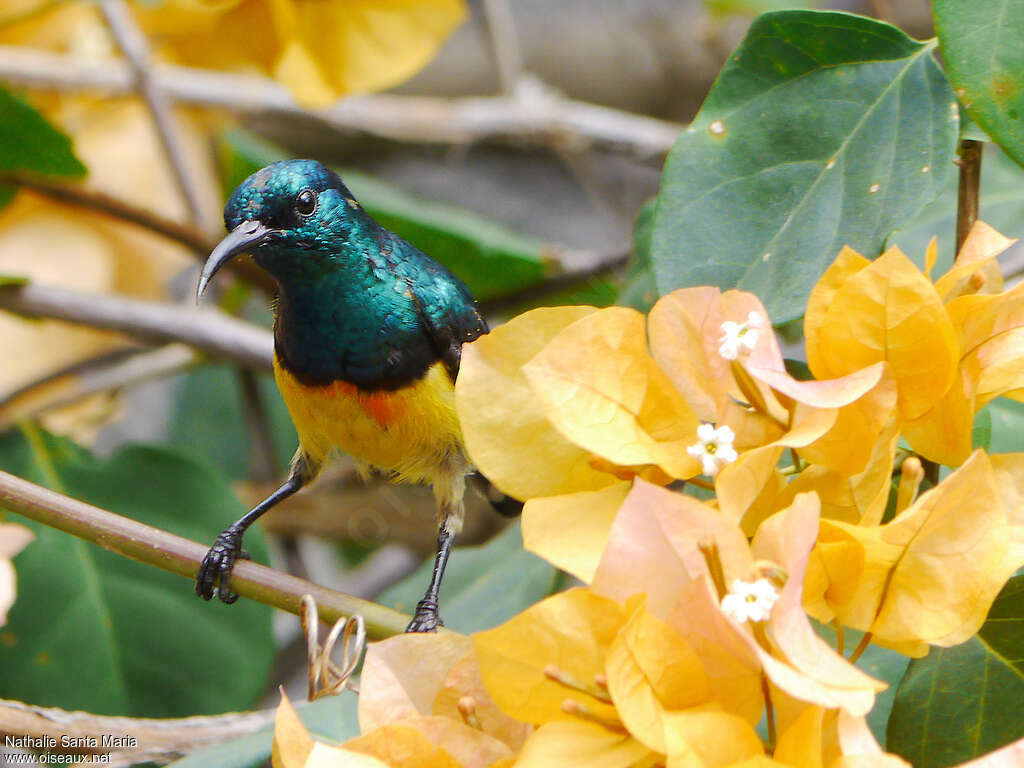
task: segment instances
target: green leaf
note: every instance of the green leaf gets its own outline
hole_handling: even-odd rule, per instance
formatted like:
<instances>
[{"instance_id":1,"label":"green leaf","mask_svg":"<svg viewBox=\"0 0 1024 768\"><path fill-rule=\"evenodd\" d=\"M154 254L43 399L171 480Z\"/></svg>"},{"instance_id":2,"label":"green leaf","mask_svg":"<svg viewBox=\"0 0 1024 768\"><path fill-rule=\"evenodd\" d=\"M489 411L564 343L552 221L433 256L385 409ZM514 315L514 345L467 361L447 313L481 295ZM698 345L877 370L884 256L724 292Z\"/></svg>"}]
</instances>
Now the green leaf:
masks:
<instances>
[{"instance_id":1,"label":"green leaf","mask_svg":"<svg viewBox=\"0 0 1024 768\"><path fill-rule=\"evenodd\" d=\"M990 418L991 426L991 436L988 450L992 453L1017 452L1024 451L1024 403L1000 397L987 404L977 415L988 412Z\"/></svg>"},{"instance_id":2,"label":"green leaf","mask_svg":"<svg viewBox=\"0 0 1024 768\"><path fill-rule=\"evenodd\" d=\"M776 324L801 316L811 287L845 244L871 257L879 253L886 237L940 193L951 168L959 123L954 95L933 57L934 43L916 42L896 28L871 19L834 12L790 11L761 15L723 69L692 125L681 135L666 161L655 219L652 253L658 292L663 295L680 287L708 284L753 291L761 298Z\"/></svg>"},{"instance_id":3,"label":"green leaf","mask_svg":"<svg viewBox=\"0 0 1024 768\"><path fill-rule=\"evenodd\" d=\"M966 110L977 124L1018 162L1024 164L1024 47L1020 44L1024 31L1024 5L1014 0L933 0L935 26L949 78Z\"/></svg>"},{"instance_id":4,"label":"green leaf","mask_svg":"<svg viewBox=\"0 0 1024 768\"><path fill-rule=\"evenodd\" d=\"M990 144L985 147L982 164L980 218L1007 236L1021 238L1024 234L1024 170L996 146ZM938 255L936 265L932 273L933 278L943 274L952 264L954 256L957 201L957 175L950 174L946 187L941 196L891 236L888 243L898 245L917 266L923 269L925 249L931 237L938 236Z\"/></svg>"},{"instance_id":5,"label":"green leaf","mask_svg":"<svg viewBox=\"0 0 1024 768\"><path fill-rule=\"evenodd\" d=\"M1017 576L1007 583L992 606L987 621L975 637L954 648L933 648L927 657L912 661L899 687L889 724L887 748L901 755L917 768L942 768L982 755L1024 736L1024 720L1021 716L1021 703L1024 699L1024 659L1021 654L1024 643L1024 576Z\"/></svg>"},{"instance_id":6,"label":"green leaf","mask_svg":"<svg viewBox=\"0 0 1024 768\"><path fill-rule=\"evenodd\" d=\"M381 225L395 232L460 276L479 301L518 291L541 282L553 272L549 247L539 239L513 232L495 221L454 206L415 197L366 174L351 170L342 170L341 175L360 203ZM239 132L228 132L222 136L222 166L229 191L253 171L288 156L278 148Z\"/></svg>"},{"instance_id":7,"label":"green leaf","mask_svg":"<svg viewBox=\"0 0 1024 768\"><path fill-rule=\"evenodd\" d=\"M7 286L19 286L28 284L30 282L29 278L23 276L0 274L0 287ZM2 205L2 200L0 200L0 205Z\"/></svg>"},{"instance_id":8,"label":"green leaf","mask_svg":"<svg viewBox=\"0 0 1024 768\"><path fill-rule=\"evenodd\" d=\"M248 735L199 750L170 764L168 768L253 768L265 763L270 759L274 727L272 724ZM358 700L356 695L347 690L340 695L328 697L310 703L293 701L296 712L315 740L331 744L337 744L359 735L357 714Z\"/></svg>"},{"instance_id":9,"label":"green leaf","mask_svg":"<svg viewBox=\"0 0 1024 768\"><path fill-rule=\"evenodd\" d=\"M551 565L523 549L519 524L515 523L484 546L458 548L449 561L441 591L440 612L447 627L459 632L468 633L493 628L552 593L555 588L557 572ZM377 602L405 612L413 612L429 582L433 563L432 557L411 575L378 596Z\"/></svg>"},{"instance_id":10,"label":"green leaf","mask_svg":"<svg viewBox=\"0 0 1024 768\"><path fill-rule=\"evenodd\" d=\"M164 718L250 708L264 688L274 651L270 608L244 599L233 606L199 601L186 579L136 562L44 525L26 521L37 537L15 560L18 577L18 596L5 627L0 630L0 697L99 713ZM75 444L28 429L29 441L12 432L0 438L0 467L106 509L195 540L211 542L218 531L246 512L223 477L183 455L163 449L138 446L124 447L108 459L96 459ZM267 560L261 532L251 529L244 542L256 560Z\"/></svg>"},{"instance_id":11,"label":"green leaf","mask_svg":"<svg viewBox=\"0 0 1024 768\"><path fill-rule=\"evenodd\" d=\"M645 312L653 306L657 297L654 274L651 262L651 245L657 199L653 197L643 205L635 218L633 230L633 254L626 278L626 282L619 295L619 304L630 306Z\"/></svg>"},{"instance_id":12,"label":"green leaf","mask_svg":"<svg viewBox=\"0 0 1024 768\"><path fill-rule=\"evenodd\" d=\"M0 172L25 171L46 175L65 176L80 176L85 174L87 169L74 154L70 138L52 126L42 115L21 99L0 88Z\"/></svg>"}]
</instances>

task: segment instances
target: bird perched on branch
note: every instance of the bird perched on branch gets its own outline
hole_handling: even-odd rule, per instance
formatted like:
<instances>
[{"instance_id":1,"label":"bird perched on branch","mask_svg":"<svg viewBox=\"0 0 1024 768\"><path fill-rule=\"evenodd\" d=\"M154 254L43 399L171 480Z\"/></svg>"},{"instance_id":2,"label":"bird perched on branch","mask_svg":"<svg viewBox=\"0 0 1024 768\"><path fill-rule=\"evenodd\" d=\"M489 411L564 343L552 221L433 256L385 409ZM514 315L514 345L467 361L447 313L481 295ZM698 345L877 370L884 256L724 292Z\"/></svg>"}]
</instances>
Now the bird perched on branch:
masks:
<instances>
[{"instance_id":1,"label":"bird perched on branch","mask_svg":"<svg viewBox=\"0 0 1024 768\"><path fill-rule=\"evenodd\" d=\"M430 483L438 508L438 543L432 579L407 631L432 631L439 625L438 592L453 540L463 524L465 479L471 468L465 455L454 403L454 383L459 370L462 345L488 332L470 291L458 278L403 239L378 225L360 206L339 176L316 161L300 159L275 163L251 175L233 193L223 212L229 233L211 253L202 270L197 292L197 301L216 272L235 255L247 253L275 279L279 290L275 310L275 377L297 431L300 443L286 481L272 494L220 534L199 567L196 594L208 600L216 593L224 603L235 602L229 583L245 530L264 512L312 481L336 447L355 459L363 472L377 471L397 482Z\"/></svg>"}]
</instances>

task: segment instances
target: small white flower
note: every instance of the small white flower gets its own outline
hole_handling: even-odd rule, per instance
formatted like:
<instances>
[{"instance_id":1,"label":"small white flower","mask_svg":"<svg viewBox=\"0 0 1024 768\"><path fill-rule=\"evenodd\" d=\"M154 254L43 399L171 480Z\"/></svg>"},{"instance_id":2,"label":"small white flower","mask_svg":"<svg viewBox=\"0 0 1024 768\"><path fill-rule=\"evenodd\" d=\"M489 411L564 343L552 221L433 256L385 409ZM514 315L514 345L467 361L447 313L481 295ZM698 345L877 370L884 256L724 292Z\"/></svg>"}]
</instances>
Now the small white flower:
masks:
<instances>
[{"instance_id":1,"label":"small white flower","mask_svg":"<svg viewBox=\"0 0 1024 768\"><path fill-rule=\"evenodd\" d=\"M710 477L715 477L720 469L739 458L733 446L735 435L729 426L716 427L708 422L699 426L697 430L698 442L688 447L687 452L702 462L702 473Z\"/></svg>"},{"instance_id":2,"label":"small white flower","mask_svg":"<svg viewBox=\"0 0 1024 768\"><path fill-rule=\"evenodd\" d=\"M746 322L741 324L734 321L726 321L722 323L721 328L723 334L720 340L719 354L722 358L732 361L738 359L741 351L750 352L756 346L760 333L757 329L764 325L764 319L760 312L751 311Z\"/></svg>"},{"instance_id":3,"label":"small white flower","mask_svg":"<svg viewBox=\"0 0 1024 768\"><path fill-rule=\"evenodd\" d=\"M724 613L739 622L750 621L765 621L769 618L771 611L779 596L776 589L768 579L762 578L754 582L747 582L737 579L732 582L729 593L722 598L721 607Z\"/></svg>"}]
</instances>

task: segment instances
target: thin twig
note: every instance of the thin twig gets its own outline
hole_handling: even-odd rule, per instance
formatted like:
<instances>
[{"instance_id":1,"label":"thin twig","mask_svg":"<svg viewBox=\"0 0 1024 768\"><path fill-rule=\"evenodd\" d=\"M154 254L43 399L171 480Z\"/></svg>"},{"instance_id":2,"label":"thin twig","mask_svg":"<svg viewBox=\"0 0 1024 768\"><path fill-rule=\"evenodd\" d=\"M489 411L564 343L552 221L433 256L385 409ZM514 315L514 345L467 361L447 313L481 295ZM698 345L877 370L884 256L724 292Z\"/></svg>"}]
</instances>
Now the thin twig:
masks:
<instances>
[{"instance_id":1,"label":"thin twig","mask_svg":"<svg viewBox=\"0 0 1024 768\"><path fill-rule=\"evenodd\" d=\"M958 255L971 229L979 216L981 167L983 142L963 138L960 142L959 153L959 176L956 238Z\"/></svg>"},{"instance_id":2,"label":"thin twig","mask_svg":"<svg viewBox=\"0 0 1024 768\"><path fill-rule=\"evenodd\" d=\"M513 95L522 74L522 56L514 21L508 0L484 0L484 13L490 38L492 53L502 94L508 96Z\"/></svg>"},{"instance_id":3,"label":"thin twig","mask_svg":"<svg viewBox=\"0 0 1024 768\"><path fill-rule=\"evenodd\" d=\"M272 371L273 338L269 331L215 309L204 307L191 307L104 295L97 295L38 284L0 286L0 309L28 317L51 318L126 333L149 343L182 342L212 356L231 360L258 371Z\"/></svg>"},{"instance_id":4,"label":"thin twig","mask_svg":"<svg viewBox=\"0 0 1024 768\"><path fill-rule=\"evenodd\" d=\"M875 17L880 20L895 24L895 20L891 0L871 0L872 9Z\"/></svg>"},{"instance_id":5,"label":"thin twig","mask_svg":"<svg viewBox=\"0 0 1024 768\"><path fill-rule=\"evenodd\" d=\"M199 193L192 175L188 169L180 133L172 112L172 103L153 76L148 42L132 16L131 12L124 0L101 0L100 8L119 47L131 64L137 86L147 105L161 139L163 148L193 224L197 224L203 220Z\"/></svg>"},{"instance_id":6,"label":"thin twig","mask_svg":"<svg viewBox=\"0 0 1024 768\"><path fill-rule=\"evenodd\" d=\"M598 277L613 273L625 267L629 259L629 251L625 247L623 250L600 257L597 261L586 267L574 268L548 278L542 282L526 287L516 291L489 299L480 303L482 310L486 313L494 313L516 308L528 303L539 301L550 294L576 286Z\"/></svg>"},{"instance_id":7,"label":"thin twig","mask_svg":"<svg viewBox=\"0 0 1024 768\"><path fill-rule=\"evenodd\" d=\"M279 470L275 457L276 453L272 431L265 403L255 374L250 368L238 367L236 373L242 393L244 420L248 430L251 444L250 478L257 482L267 482L277 477Z\"/></svg>"},{"instance_id":8,"label":"thin twig","mask_svg":"<svg viewBox=\"0 0 1024 768\"><path fill-rule=\"evenodd\" d=\"M958 255L979 214L981 164L983 143L968 139L962 139L959 144L959 172L956 229L956 252ZM921 460L925 478L933 487L938 484L940 477L940 467L938 463L922 456Z\"/></svg>"},{"instance_id":9,"label":"thin twig","mask_svg":"<svg viewBox=\"0 0 1024 768\"><path fill-rule=\"evenodd\" d=\"M207 237L197 229L160 216L115 197L73 183L57 183L44 178L16 172L12 173L0 173L0 186L23 187L52 200L108 215L119 220L137 225L189 248L199 260L205 260L218 242ZM234 259L225 266L269 294L275 290L274 282L267 273L247 259Z\"/></svg>"},{"instance_id":10,"label":"thin twig","mask_svg":"<svg viewBox=\"0 0 1024 768\"><path fill-rule=\"evenodd\" d=\"M123 347L88 360L73 364L30 383L0 399L0 430L7 429L17 421L34 417L42 413L74 403L97 393L120 389L143 382L174 375L198 363L202 357L189 347L179 344L171 344L154 349Z\"/></svg>"},{"instance_id":11,"label":"thin twig","mask_svg":"<svg viewBox=\"0 0 1024 768\"><path fill-rule=\"evenodd\" d=\"M0 506L36 521L71 534L121 555L193 579L207 550L206 546L85 503L34 484L5 472L0 472ZM340 618L359 614L363 616L368 637L381 638L404 632L410 617L386 607L322 587L250 561L240 560L235 566L231 582L232 590L240 595L300 615L303 595L309 594L316 600L322 621L332 624Z\"/></svg>"},{"instance_id":12,"label":"thin twig","mask_svg":"<svg viewBox=\"0 0 1024 768\"><path fill-rule=\"evenodd\" d=\"M766 674L762 670L761 677L761 682L762 692L764 699L766 727L768 743L768 753L773 754L777 742L777 738L775 716L773 703L771 695L771 688Z\"/></svg>"},{"instance_id":13,"label":"thin twig","mask_svg":"<svg viewBox=\"0 0 1024 768\"><path fill-rule=\"evenodd\" d=\"M60 744L62 737L69 737L84 745L88 737L117 736L133 737L137 747L89 749L68 749L64 751L80 754L98 753L110 756L106 765L132 765L152 760L165 762L203 747L243 736L273 724L275 710L224 713L220 715L165 719L113 717L84 712L36 706L18 701L0 699L0 732L16 737L27 736L37 739L52 737Z\"/></svg>"},{"instance_id":14,"label":"thin twig","mask_svg":"<svg viewBox=\"0 0 1024 768\"><path fill-rule=\"evenodd\" d=\"M446 99L434 97L379 94L349 98L323 111L312 113L297 106L286 88L268 78L161 65L153 67L152 75L166 94L180 102L220 107L243 113L273 112L290 116L313 116L340 130L364 132L393 140L420 143L462 144L486 140L502 140L544 146L604 146L657 162L663 159L684 127L679 124L569 99L550 92L545 97L526 100L519 97ZM18 46L0 46L0 80L42 89L81 91L87 89L120 94L133 92L134 80L129 64L119 61L86 62L71 56Z\"/></svg>"},{"instance_id":15,"label":"thin twig","mask_svg":"<svg viewBox=\"0 0 1024 768\"><path fill-rule=\"evenodd\" d=\"M870 632L865 632L857 646L853 650L848 658L849 663L855 663L863 654L872 640L873 634Z\"/></svg>"},{"instance_id":16,"label":"thin twig","mask_svg":"<svg viewBox=\"0 0 1024 768\"><path fill-rule=\"evenodd\" d=\"M217 243L195 228L160 216L115 197L77 185L53 181L27 174L14 172L0 174L0 184L26 188L50 199L106 214L123 221L135 224L181 244L195 252L197 256L205 258Z\"/></svg>"}]
</instances>

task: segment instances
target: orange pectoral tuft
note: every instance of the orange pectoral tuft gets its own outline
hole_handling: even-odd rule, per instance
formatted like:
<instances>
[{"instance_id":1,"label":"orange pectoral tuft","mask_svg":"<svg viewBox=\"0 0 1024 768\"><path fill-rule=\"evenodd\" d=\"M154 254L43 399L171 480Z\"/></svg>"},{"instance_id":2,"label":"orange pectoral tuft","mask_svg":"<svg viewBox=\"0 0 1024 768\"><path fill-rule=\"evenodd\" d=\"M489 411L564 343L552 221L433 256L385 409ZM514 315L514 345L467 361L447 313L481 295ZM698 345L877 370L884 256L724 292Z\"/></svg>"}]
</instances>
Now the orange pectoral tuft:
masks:
<instances>
[{"instance_id":1,"label":"orange pectoral tuft","mask_svg":"<svg viewBox=\"0 0 1024 768\"><path fill-rule=\"evenodd\" d=\"M399 394L391 392L384 392L368 393L362 392L353 384L341 381L337 381L324 388L324 393L330 397L341 397L355 400L367 416L373 419L382 427L386 427L392 423L406 411Z\"/></svg>"},{"instance_id":2,"label":"orange pectoral tuft","mask_svg":"<svg viewBox=\"0 0 1024 768\"><path fill-rule=\"evenodd\" d=\"M366 394L360 395L360 404L366 414L376 420L382 427L386 427L404 414L405 408L400 396L389 392Z\"/></svg>"}]
</instances>

